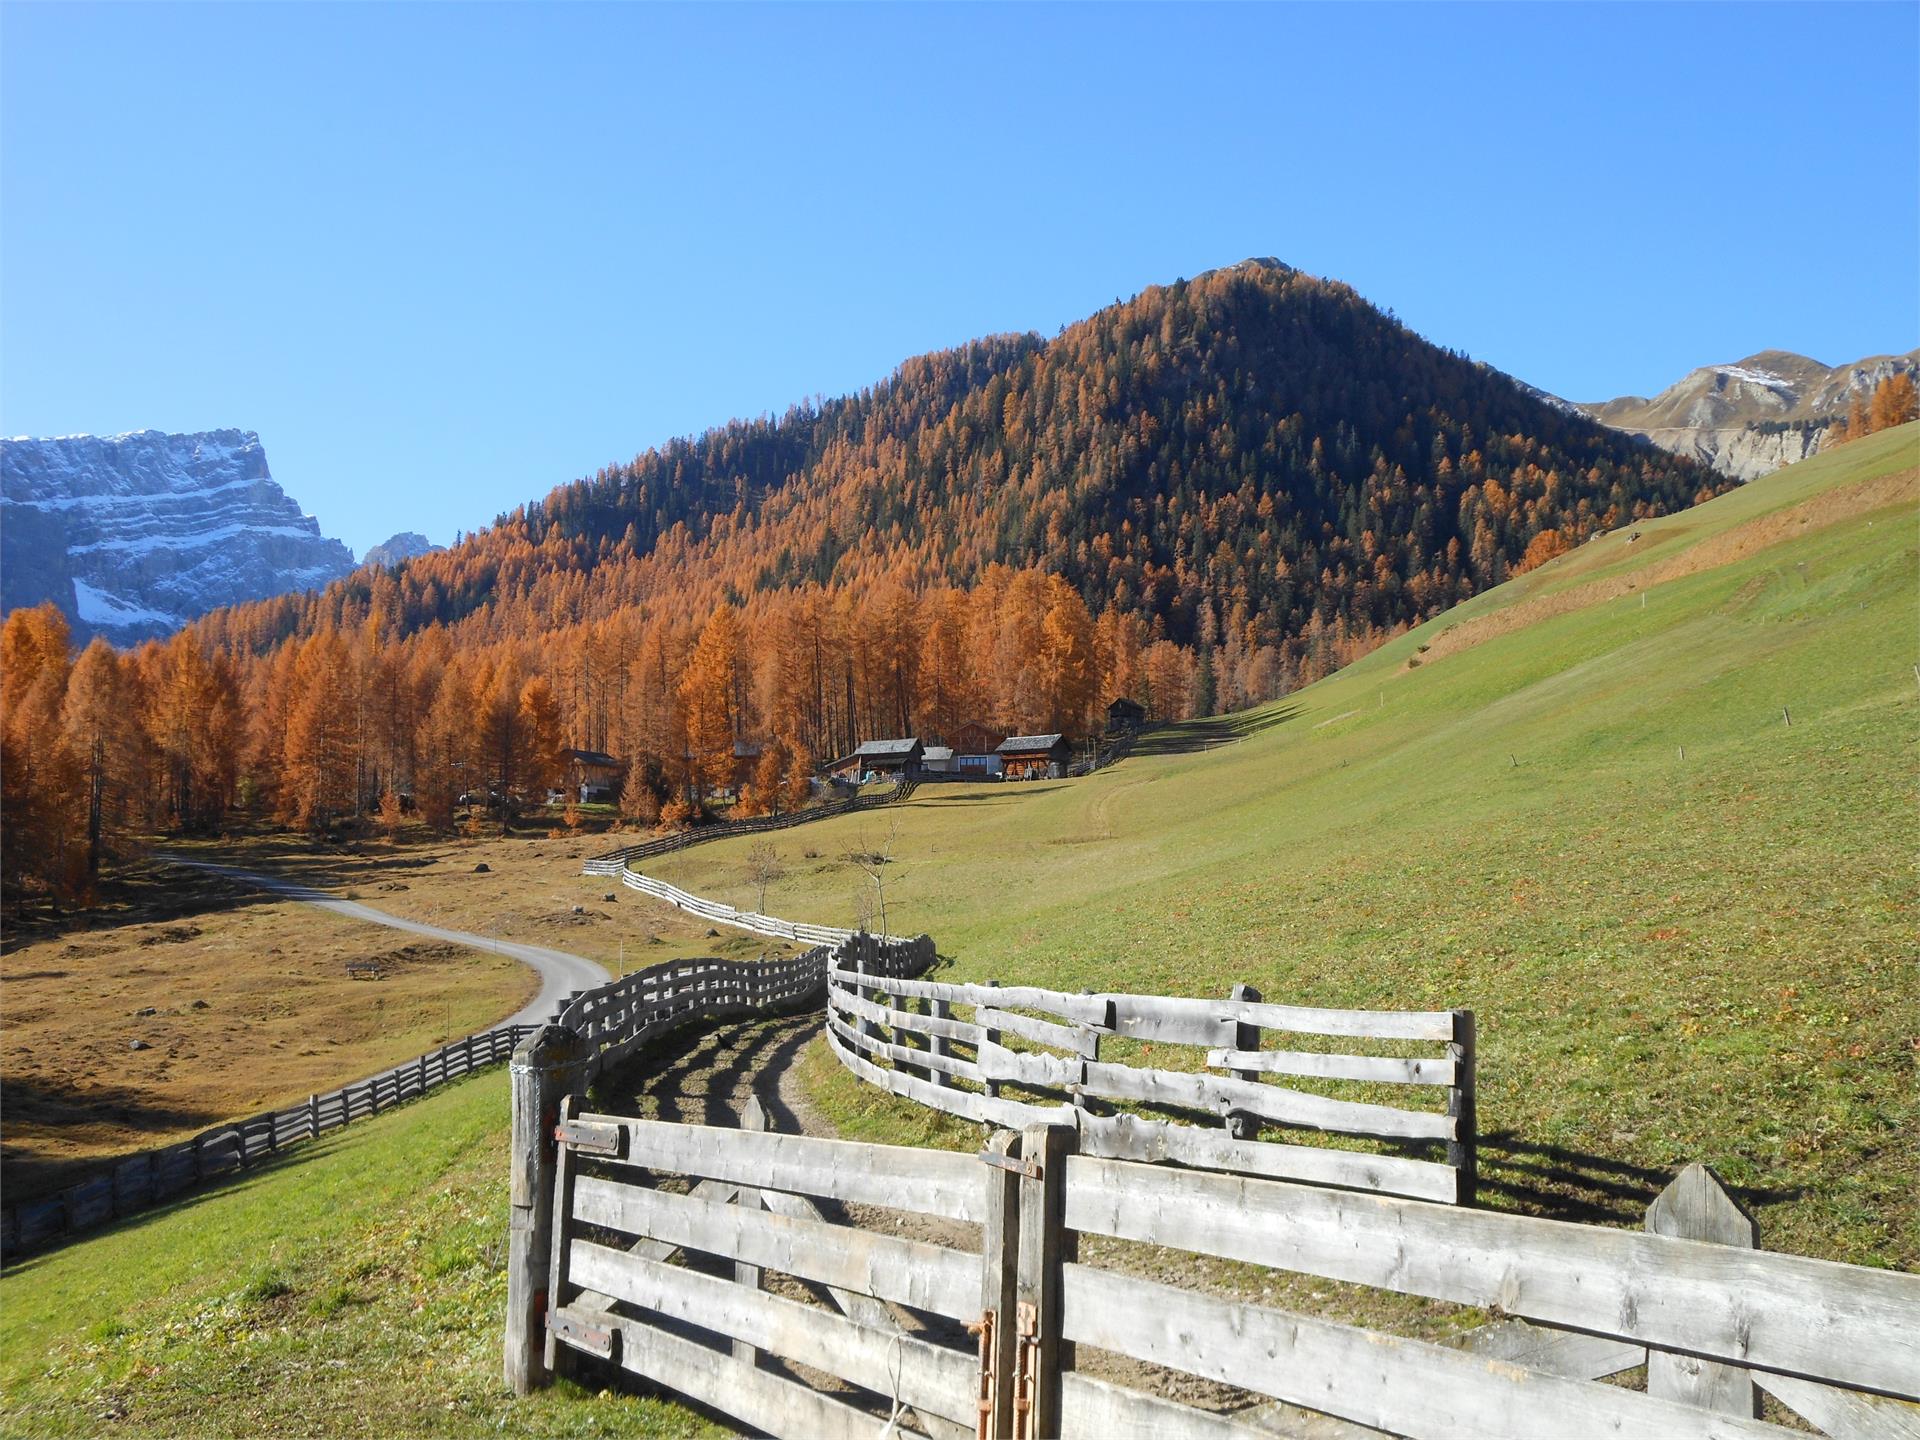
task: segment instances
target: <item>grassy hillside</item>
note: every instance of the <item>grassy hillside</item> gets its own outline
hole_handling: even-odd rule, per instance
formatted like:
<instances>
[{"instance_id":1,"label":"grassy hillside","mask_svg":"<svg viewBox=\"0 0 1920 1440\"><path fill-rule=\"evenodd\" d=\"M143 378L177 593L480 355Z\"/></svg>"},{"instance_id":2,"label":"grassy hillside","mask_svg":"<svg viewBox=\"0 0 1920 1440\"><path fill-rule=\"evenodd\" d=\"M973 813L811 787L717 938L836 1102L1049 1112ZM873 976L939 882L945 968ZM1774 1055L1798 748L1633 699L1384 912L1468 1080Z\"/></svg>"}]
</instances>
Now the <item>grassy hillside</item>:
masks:
<instances>
[{"instance_id":1,"label":"grassy hillside","mask_svg":"<svg viewBox=\"0 0 1920 1440\"><path fill-rule=\"evenodd\" d=\"M0 1280L0 1434L43 1437L135 1433L145 1436L469 1436L479 1432L523 1436L608 1437L706 1435L724 1432L663 1401L611 1394L593 1398L568 1385L509 1406L500 1383L501 1324L505 1306L507 1087L504 1070L496 1070L294 1152L283 1163L207 1196L138 1217L95 1238L15 1265Z\"/></svg>"},{"instance_id":2,"label":"grassy hillside","mask_svg":"<svg viewBox=\"0 0 1920 1440\"><path fill-rule=\"evenodd\" d=\"M861 877L834 857L899 822L889 928L933 933L961 976L1197 995L1249 980L1271 999L1332 1005L1469 1006L1478 1011L1489 1202L1633 1224L1676 1166L1703 1158L1748 1194L1767 1246L1878 1264L1920 1265L1914 872L1917 724L1915 486L1920 430L1908 425L1770 476L1694 510L1615 533L1428 623L1332 678L1257 712L1160 732L1127 762L1085 781L927 790L898 811L807 828L779 846L793 873L767 899L774 913L846 924ZM730 841L660 859L652 873L701 893L738 893L745 845ZM829 1109L870 1105L830 1092ZM829 1092L856 1084L826 1069Z\"/></svg>"}]
</instances>

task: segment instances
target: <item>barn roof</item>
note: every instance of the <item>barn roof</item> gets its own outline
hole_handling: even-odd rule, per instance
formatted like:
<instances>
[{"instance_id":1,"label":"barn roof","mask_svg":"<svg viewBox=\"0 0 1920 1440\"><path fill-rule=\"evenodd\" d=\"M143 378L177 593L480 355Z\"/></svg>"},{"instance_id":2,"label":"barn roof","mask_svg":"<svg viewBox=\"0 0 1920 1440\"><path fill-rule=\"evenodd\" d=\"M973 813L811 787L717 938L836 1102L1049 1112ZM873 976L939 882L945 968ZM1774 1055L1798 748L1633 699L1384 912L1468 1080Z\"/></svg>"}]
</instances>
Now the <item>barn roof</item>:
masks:
<instances>
[{"instance_id":1,"label":"barn roof","mask_svg":"<svg viewBox=\"0 0 1920 1440\"><path fill-rule=\"evenodd\" d=\"M1042 735L1012 736L1003 741L996 752L1003 755L1012 754L1043 753L1050 751L1062 741L1062 735L1057 733Z\"/></svg>"},{"instance_id":2,"label":"barn roof","mask_svg":"<svg viewBox=\"0 0 1920 1440\"><path fill-rule=\"evenodd\" d=\"M951 747L943 746L929 746L924 749L924 758L929 761L950 760L954 753Z\"/></svg>"},{"instance_id":3,"label":"barn roof","mask_svg":"<svg viewBox=\"0 0 1920 1440\"><path fill-rule=\"evenodd\" d=\"M855 756L878 757L890 757L905 756L921 745L917 737L907 737L864 741L855 752Z\"/></svg>"},{"instance_id":4,"label":"barn roof","mask_svg":"<svg viewBox=\"0 0 1920 1440\"><path fill-rule=\"evenodd\" d=\"M618 767L619 761L606 753L592 750L571 748L565 752L568 759L587 766Z\"/></svg>"}]
</instances>

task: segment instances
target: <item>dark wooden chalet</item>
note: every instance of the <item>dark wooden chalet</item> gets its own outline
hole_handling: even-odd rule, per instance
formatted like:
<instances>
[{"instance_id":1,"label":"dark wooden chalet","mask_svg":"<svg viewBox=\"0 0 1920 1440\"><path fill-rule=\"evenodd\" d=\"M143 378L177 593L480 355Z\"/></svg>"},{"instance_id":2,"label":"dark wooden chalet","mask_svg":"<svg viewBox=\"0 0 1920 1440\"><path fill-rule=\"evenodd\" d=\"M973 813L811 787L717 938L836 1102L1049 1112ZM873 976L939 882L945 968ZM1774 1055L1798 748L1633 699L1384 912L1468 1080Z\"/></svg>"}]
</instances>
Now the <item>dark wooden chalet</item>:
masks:
<instances>
[{"instance_id":1,"label":"dark wooden chalet","mask_svg":"<svg viewBox=\"0 0 1920 1440\"><path fill-rule=\"evenodd\" d=\"M851 754L833 762L828 768L828 773L836 778L860 783L870 779L891 776L915 776L921 771L924 757L924 746L917 737L865 741Z\"/></svg>"},{"instance_id":2,"label":"dark wooden chalet","mask_svg":"<svg viewBox=\"0 0 1920 1440\"><path fill-rule=\"evenodd\" d=\"M1142 728L1146 719L1145 707L1128 697L1120 697L1113 700L1107 708L1107 734L1123 734L1136 732Z\"/></svg>"},{"instance_id":3,"label":"dark wooden chalet","mask_svg":"<svg viewBox=\"0 0 1920 1440\"><path fill-rule=\"evenodd\" d=\"M1052 734L1007 737L998 747L996 753L1002 762L1004 777L1008 780L1058 778L1064 774L1070 758L1070 746L1062 734Z\"/></svg>"},{"instance_id":4,"label":"dark wooden chalet","mask_svg":"<svg viewBox=\"0 0 1920 1440\"><path fill-rule=\"evenodd\" d=\"M581 803L610 803L617 798L627 766L613 756L598 751L570 748L565 751L567 790L576 795Z\"/></svg>"}]
</instances>

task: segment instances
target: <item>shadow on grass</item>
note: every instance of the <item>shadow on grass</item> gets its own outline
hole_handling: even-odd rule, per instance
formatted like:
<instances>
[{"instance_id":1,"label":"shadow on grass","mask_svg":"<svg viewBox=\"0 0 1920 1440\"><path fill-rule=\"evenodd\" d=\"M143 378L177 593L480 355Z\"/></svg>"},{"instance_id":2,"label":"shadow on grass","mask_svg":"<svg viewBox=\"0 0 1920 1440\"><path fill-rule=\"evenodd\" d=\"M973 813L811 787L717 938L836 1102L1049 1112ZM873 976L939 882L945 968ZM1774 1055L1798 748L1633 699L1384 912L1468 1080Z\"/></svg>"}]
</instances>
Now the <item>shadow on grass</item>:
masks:
<instances>
[{"instance_id":1,"label":"shadow on grass","mask_svg":"<svg viewBox=\"0 0 1920 1440\"><path fill-rule=\"evenodd\" d=\"M18 1139L23 1124L48 1129L106 1122L158 1135L184 1138L221 1120L220 1114L204 1110L155 1105L145 1093L128 1087L90 1084L84 1089L68 1090L17 1077L7 1079L0 1109L0 1123L14 1140L0 1144L0 1188L9 1204L39 1201L70 1185L107 1173L137 1150L104 1159L99 1156L50 1156L29 1152ZM161 1145L172 1142L162 1138L151 1143Z\"/></svg>"},{"instance_id":2,"label":"shadow on grass","mask_svg":"<svg viewBox=\"0 0 1920 1440\"><path fill-rule=\"evenodd\" d=\"M1543 1218L1599 1224L1640 1226L1648 1208L1678 1171L1640 1166L1555 1145L1527 1142L1508 1130L1482 1135L1479 1141L1479 1190L1483 1196L1499 1196L1512 1208ZM1802 1189L1728 1186L1729 1192L1749 1211L1802 1198Z\"/></svg>"},{"instance_id":3,"label":"shadow on grass","mask_svg":"<svg viewBox=\"0 0 1920 1440\"><path fill-rule=\"evenodd\" d=\"M1197 753L1246 739L1290 721L1299 715L1301 707L1296 704L1276 704L1259 709L1159 726L1142 732L1131 748L1128 758L1180 755Z\"/></svg>"}]
</instances>

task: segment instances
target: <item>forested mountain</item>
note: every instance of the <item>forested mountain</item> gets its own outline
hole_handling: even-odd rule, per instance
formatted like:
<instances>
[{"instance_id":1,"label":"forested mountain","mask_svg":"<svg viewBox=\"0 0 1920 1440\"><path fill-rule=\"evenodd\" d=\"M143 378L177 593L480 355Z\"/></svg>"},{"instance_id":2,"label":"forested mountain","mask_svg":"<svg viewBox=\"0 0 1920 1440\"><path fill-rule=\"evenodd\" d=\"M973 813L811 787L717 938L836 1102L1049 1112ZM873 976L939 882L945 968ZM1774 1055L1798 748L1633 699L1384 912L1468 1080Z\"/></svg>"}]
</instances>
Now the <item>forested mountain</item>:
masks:
<instances>
[{"instance_id":1,"label":"forested mountain","mask_svg":"<svg viewBox=\"0 0 1920 1440\"><path fill-rule=\"evenodd\" d=\"M1690 503L1719 478L1534 398L1500 374L1428 343L1344 287L1269 261L1250 261L1120 302L1050 340L1004 336L912 360L870 391L675 442L552 493L442 555L410 561L380 605L404 629L470 620L489 638L528 634L643 602L691 617L722 599L806 583L860 587L881 578L969 585L994 561L1059 573L1093 606L1141 611L1183 645L1250 621L1272 642L1299 651L1312 618L1361 632L1400 625L1504 578L1544 531L1572 544L1594 529ZM349 625L368 613L380 581L363 571L311 603L295 597L216 618L207 633L254 649L327 619Z\"/></svg>"},{"instance_id":2,"label":"forested mountain","mask_svg":"<svg viewBox=\"0 0 1920 1440\"><path fill-rule=\"evenodd\" d=\"M369 810L451 826L465 794L491 795L502 819L561 779L565 745L605 750L632 762L621 808L643 823L684 821L735 777L737 740L763 741L745 811L801 797L812 762L877 734L947 739L972 722L1005 733L1091 730L1119 694L1166 718L1241 708L1318 678L1408 625L1612 526L1686 505L1732 481L1543 401L1501 374L1429 344L1340 285L1256 260L1120 302L1053 338L999 337L910 361L871 391L673 443L554 493L444 551L361 568L321 592L237 606L124 657L99 643L77 659L58 615L21 610L0 631L8 874L72 891L127 832L218 824L235 800L317 829ZM90 796L86 835L71 830L75 791Z\"/></svg>"}]
</instances>

